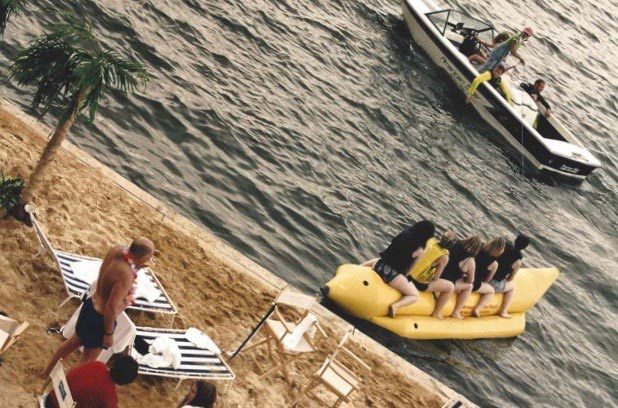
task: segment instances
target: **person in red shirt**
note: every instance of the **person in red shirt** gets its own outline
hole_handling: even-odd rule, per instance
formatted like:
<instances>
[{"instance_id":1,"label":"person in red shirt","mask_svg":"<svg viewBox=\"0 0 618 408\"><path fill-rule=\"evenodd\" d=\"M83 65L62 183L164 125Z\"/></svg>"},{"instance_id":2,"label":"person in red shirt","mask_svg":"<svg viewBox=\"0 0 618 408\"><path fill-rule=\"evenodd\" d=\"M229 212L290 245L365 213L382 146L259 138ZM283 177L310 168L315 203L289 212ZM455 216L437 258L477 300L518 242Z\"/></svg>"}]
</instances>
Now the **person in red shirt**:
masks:
<instances>
[{"instance_id":1,"label":"person in red shirt","mask_svg":"<svg viewBox=\"0 0 618 408\"><path fill-rule=\"evenodd\" d=\"M110 369L103 363L98 361L94 361L86 363L69 371L66 376L69 389L77 408L118 408L118 400L116 390L116 385L124 385L133 382L137 376L138 370L138 363L131 357L127 356L123 356L116 359ZM52 391L46 398L45 403L45 408L58 408L55 395Z\"/></svg>"}]
</instances>

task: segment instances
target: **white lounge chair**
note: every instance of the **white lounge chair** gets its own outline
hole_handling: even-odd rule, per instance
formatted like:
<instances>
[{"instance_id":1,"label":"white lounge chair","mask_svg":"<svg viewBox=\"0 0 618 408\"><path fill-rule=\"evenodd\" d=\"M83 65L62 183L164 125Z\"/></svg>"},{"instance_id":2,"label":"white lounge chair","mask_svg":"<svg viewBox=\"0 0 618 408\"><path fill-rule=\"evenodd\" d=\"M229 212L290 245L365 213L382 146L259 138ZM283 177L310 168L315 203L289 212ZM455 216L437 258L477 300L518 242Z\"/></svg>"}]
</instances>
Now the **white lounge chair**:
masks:
<instances>
[{"instance_id":1,"label":"white lounge chair","mask_svg":"<svg viewBox=\"0 0 618 408\"><path fill-rule=\"evenodd\" d=\"M66 304L70 299L74 298L81 299L88 291L92 282L87 282L79 278L73 269L72 264L79 262L101 262L101 259L66 252L55 249L51 244L37 220L35 216L35 210L33 206L27 204L26 211L29 214L38 239L42 248L35 256L36 257L46 252L52 256L58 267L62 277L68 297L59 305L59 308ZM152 302L142 298L136 298L134 304L128 307L131 309L173 315L177 314L177 310L153 271L148 268L144 268L143 271L152 285L160 291L160 296Z\"/></svg>"},{"instance_id":2,"label":"white lounge chair","mask_svg":"<svg viewBox=\"0 0 618 408\"><path fill-rule=\"evenodd\" d=\"M362 360L344 345L355 331L351 330L344 335L337 348L324 362L320 368L312 375L310 383L301 393L292 406L296 406L304 395L311 395L313 399L325 405L330 406L329 404L313 393L314 388L321 384L338 397L331 407L337 407L344 402L349 402L349 397L354 391L359 389L360 380L356 374L338 360L339 356L344 353L363 368L370 371L371 367Z\"/></svg>"},{"instance_id":3,"label":"white lounge chair","mask_svg":"<svg viewBox=\"0 0 618 408\"><path fill-rule=\"evenodd\" d=\"M21 323L17 321L6 316L0 315L0 356L13 345L17 342L26 329L29 327L29 323L25 321Z\"/></svg>"},{"instance_id":4,"label":"white lounge chair","mask_svg":"<svg viewBox=\"0 0 618 408\"><path fill-rule=\"evenodd\" d=\"M269 357L273 360L273 351L277 354L279 362L260 376L263 378L277 371L282 371L287 382L291 382L287 367L297 359L317 351L312 337L309 333L313 331L319 332L323 338L328 337L313 314L309 313L316 303L317 298L300 293L290 288L285 288L274 301L274 306L271 314L265 321L265 338L249 346L242 351L245 352L267 343ZM284 318L281 309L283 305L302 312L301 316L296 321L289 321Z\"/></svg>"},{"instance_id":5,"label":"white lounge chair","mask_svg":"<svg viewBox=\"0 0 618 408\"><path fill-rule=\"evenodd\" d=\"M56 363L56 364L52 370L49 377L44 386L42 394L38 397L39 407L41 408L45 408L45 400L50 391L49 392L50 386L54 393L59 408L72 408L76 406L76 404L73 399L66 379L61 360Z\"/></svg>"},{"instance_id":6,"label":"white lounge chair","mask_svg":"<svg viewBox=\"0 0 618 408\"><path fill-rule=\"evenodd\" d=\"M221 357L220 349L212 351L205 348L199 348L189 341L186 336L187 330L169 329L142 327L137 327L137 331L136 342L143 341L149 345L157 338L163 336L167 336L174 340L179 347L181 354L180 366L176 369L172 367L164 367L154 368L144 364L139 364L138 374L147 375L179 379L178 387L183 380L192 379L217 380L234 380L235 374ZM137 351L134 347L131 353L138 360Z\"/></svg>"}]
</instances>

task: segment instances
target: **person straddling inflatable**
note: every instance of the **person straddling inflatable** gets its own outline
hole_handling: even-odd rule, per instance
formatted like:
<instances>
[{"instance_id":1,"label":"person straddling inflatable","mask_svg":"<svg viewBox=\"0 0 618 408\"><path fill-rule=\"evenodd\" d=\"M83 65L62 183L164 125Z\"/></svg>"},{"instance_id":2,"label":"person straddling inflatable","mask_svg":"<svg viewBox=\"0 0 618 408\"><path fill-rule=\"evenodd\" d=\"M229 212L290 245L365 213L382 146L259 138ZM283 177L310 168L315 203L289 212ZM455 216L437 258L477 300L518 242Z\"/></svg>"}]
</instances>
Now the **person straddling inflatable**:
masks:
<instances>
[{"instance_id":1,"label":"person straddling inflatable","mask_svg":"<svg viewBox=\"0 0 618 408\"><path fill-rule=\"evenodd\" d=\"M454 286L454 290L457 295L457 299L455 307L450 317L461 319L461 311L467 300L472 290L475 271L475 258L480 251L483 245L481 238L477 236L473 236L455 243L449 252L449 260L440 278L453 282Z\"/></svg>"},{"instance_id":2,"label":"person straddling inflatable","mask_svg":"<svg viewBox=\"0 0 618 408\"><path fill-rule=\"evenodd\" d=\"M423 220L406 229L397 235L386 249L380 253L380 258L371 260L364 263L363 266L368 266L373 268L376 273L388 284L400 292L404 297L389 306L389 316L395 317L398 308L415 303L419 297L418 291L412 282L409 281L406 275L423 254L426 243L435 234L435 227L433 223L427 220Z\"/></svg>"},{"instance_id":3,"label":"person straddling inflatable","mask_svg":"<svg viewBox=\"0 0 618 408\"><path fill-rule=\"evenodd\" d=\"M479 301L472 311L472 316L476 317L480 317L481 311L487 306L494 294L494 289L489 283L493 278L498 268L498 257L502 255L504 251L506 240L501 238L495 238L484 245L482 249L475 258L476 267L473 285L473 291L481 295Z\"/></svg>"},{"instance_id":4,"label":"person straddling inflatable","mask_svg":"<svg viewBox=\"0 0 618 408\"><path fill-rule=\"evenodd\" d=\"M498 268L493 278L489 283L494 288L495 292L504 294L501 306L497 314L504 318L509 318L508 309L513 300L514 292L514 285L513 280L521 265L521 261L523 257L522 251L528 246L530 241L527 236L520 234L516 238L513 244L507 242L504 251L501 256L497 259L498 263Z\"/></svg>"},{"instance_id":5,"label":"person straddling inflatable","mask_svg":"<svg viewBox=\"0 0 618 408\"><path fill-rule=\"evenodd\" d=\"M410 280L420 292L430 291L439 293L432 316L438 319L442 319L441 311L449 300L454 288L453 283L440 277L449 260L449 250L455 242L456 234L454 231L446 231L439 240L432 238L427 241L423 254L418 260L410 269L407 276Z\"/></svg>"},{"instance_id":6,"label":"person straddling inflatable","mask_svg":"<svg viewBox=\"0 0 618 408\"><path fill-rule=\"evenodd\" d=\"M489 50L493 49L505 41L509 40L509 34L506 32L501 32L493 38L491 42L487 42L475 36L475 40ZM469 61L480 65L486 63L488 59L484 52L479 52L468 56Z\"/></svg>"},{"instance_id":7,"label":"person straddling inflatable","mask_svg":"<svg viewBox=\"0 0 618 408\"><path fill-rule=\"evenodd\" d=\"M519 60L525 66L525 61L518 53L519 47L523 45L523 43L533 36L533 31L531 27L526 27L519 33L510 37L510 38L493 49L487 61L479 70L479 72L489 71L493 70L494 67L503 62L509 53Z\"/></svg>"},{"instance_id":8,"label":"person straddling inflatable","mask_svg":"<svg viewBox=\"0 0 618 408\"><path fill-rule=\"evenodd\" d=\"M481 84L488 81L494 88L499 89L508 103L512 103L512 97L509 85L501 76L507 71L503 64L499 64L491 71L487 71L482 73L475 78L468 89L467 94L466 103L470 103L478 88Z\"/></svg>"}]
</instances>

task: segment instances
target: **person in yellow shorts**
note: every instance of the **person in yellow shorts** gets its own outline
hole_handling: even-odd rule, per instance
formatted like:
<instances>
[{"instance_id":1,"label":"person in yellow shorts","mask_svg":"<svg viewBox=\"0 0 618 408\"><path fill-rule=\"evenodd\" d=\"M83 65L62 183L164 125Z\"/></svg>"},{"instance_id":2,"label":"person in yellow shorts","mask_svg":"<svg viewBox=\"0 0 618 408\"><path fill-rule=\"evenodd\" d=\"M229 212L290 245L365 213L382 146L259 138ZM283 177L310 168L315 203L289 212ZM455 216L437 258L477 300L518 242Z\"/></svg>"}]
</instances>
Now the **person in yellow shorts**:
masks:
<instances>
[{"instance_id":1,"label":"person in yellow shorts","mask_svg":"<svg viewBox=\"0 0 618 408\"><path fill-rule=\"evenodd\" d=\"M497 89L499 89L508 103L512 103L512 98L510 88L507 82L501 78L506 71L504 64L499 64L492 70L483 72L475 78L468 89L466 103L471 103L472 99L480 85L485 82L488 82Z\"/></svg>"}]
</instances>

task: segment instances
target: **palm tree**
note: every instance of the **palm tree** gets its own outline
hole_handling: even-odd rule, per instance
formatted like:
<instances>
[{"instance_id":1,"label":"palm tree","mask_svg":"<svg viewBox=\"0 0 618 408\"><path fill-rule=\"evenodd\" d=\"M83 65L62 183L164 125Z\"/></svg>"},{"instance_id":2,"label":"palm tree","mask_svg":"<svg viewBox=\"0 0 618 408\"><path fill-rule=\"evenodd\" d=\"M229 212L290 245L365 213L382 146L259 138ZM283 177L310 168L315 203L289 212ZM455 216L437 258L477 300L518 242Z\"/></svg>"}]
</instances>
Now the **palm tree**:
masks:
<instances>
[{"instance_id":1,"label":"palm tree","mask_svg":"<svg viewBox=\"0 0 618 408\"><path fill-rule=\"evenodd\" d=\"M16 80L19 85L34 85L36 90L32 103L33 108L42 108L44 114L51 108L60 108L63 112L58 125L43 152L21 196L22 203L27 203L32 199L33 193L43 177L48 166L80 113L86 111L90 121L94 120L99 102L105 91L110 87L133 93L139 85L145 86L148 80L148 75L144 66L136 62L124 59L111 50L104 50L94 34L92 24L69 19L67 23L55 25L51 34L45 35L36 39L25 49L18 53L10 69L10 77Z\"/></svg>"},{"instance_id":2,"label":"palm tree","mask_svg":"<svg viewBox=\"0 0 618 408\"><path fill-rule=\"evenodd\" d=\"M0 0L0 36L2 36L6 28L7 23L11 16L23 10L26 2L25 0Z\"/></svg>"}]
</instances>

